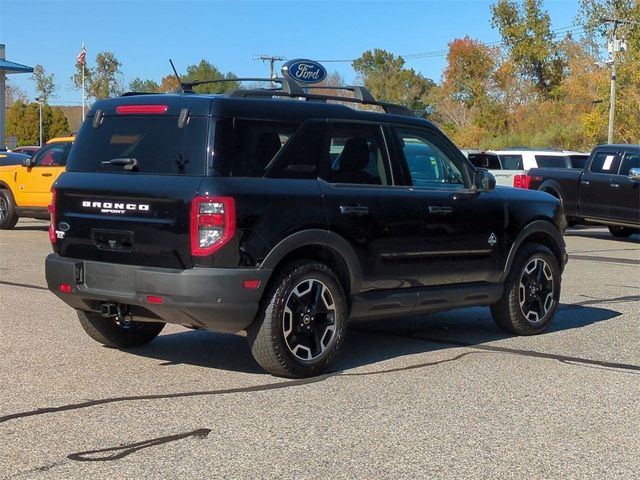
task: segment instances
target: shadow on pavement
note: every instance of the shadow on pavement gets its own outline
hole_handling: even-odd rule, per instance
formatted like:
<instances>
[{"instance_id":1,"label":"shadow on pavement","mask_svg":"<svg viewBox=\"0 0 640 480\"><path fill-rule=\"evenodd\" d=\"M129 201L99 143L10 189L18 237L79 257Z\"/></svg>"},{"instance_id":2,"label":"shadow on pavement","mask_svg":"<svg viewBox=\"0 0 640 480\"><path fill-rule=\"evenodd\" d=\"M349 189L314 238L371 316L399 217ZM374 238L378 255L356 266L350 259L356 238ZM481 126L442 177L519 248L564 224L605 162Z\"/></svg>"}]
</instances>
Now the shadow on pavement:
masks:
<instances>
[{"instance_id":1,"label":"shadow on pavement","mask_svg":"<svg viewBox=\"0 0 640 480\"><path fill-rule=\"evenodd\" d=\"M462 346L472 347L512 337L498 329L492 319L488 309L477 307L426 315L354 322L350 325L340 357L330 369L341 371L404 356ZM232 371L259 374L265 373L254 361L243 334L225 334L202 331L189 331L162 335L145 347L127 350L132 354L160 360L162 366L185 364ZM621 313L608 309L572 304L561 305L552 325L544 335L582 327L617 317Z\"/></svg>"},{"instance_id":2,"label":"shadow on pavement","mask_svg":"<svg viewBox=\"0 0 640 480\"><path fill-rule=\"evenodd\" d=\"M626 238L614 237L606 228L587 226L573 226L575 227L570 227L562 234L566 237L580 237L596 239L608 240L625 243L640 243L640 234L634 234Z\"/></svg>"}]
</instances>

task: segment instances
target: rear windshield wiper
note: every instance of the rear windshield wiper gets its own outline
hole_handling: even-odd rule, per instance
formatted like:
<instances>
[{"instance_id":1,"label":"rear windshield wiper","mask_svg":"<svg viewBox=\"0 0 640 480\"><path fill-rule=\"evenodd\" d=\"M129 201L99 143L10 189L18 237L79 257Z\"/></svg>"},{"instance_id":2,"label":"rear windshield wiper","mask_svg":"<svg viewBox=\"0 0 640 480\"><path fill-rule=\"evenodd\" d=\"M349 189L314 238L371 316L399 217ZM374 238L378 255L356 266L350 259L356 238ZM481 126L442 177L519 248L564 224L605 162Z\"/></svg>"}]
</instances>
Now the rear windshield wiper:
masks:
<instances>
[{"instance_id":1,"label":"rear windshield wiper","mask_svg":"<svg viewBox=\"0 0 640 480\"><path fill-rule=\"evenodd\" d=\"M121 158L115 158L101 162L101 164L106 165L123 166L125 170L129 170L133 171L138 169L138 162L136 158L126 157Z\"/></svg>"}]
</instances>

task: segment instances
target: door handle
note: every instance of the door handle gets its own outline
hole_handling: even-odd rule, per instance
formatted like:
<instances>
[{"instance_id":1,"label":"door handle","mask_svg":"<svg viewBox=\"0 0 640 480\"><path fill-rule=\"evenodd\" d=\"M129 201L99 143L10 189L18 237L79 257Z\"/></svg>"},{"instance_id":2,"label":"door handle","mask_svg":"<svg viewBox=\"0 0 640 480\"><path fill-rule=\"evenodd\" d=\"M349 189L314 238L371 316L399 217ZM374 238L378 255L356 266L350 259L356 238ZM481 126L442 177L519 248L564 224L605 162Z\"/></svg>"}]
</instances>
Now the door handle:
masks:
<instances>
[{"instance_id":1,"label":"door handle","mask_svg":"<svg viewBox=\"0 0 640 480\"><path fill-rule=\"evenodd\" d=\"M583 185L588 185L586 186L590 185L590 182L586 180L582 180L580 183Z\"/></svg>"},{"instance_id":2,"label":"door handle","mask_svg":"<svg viewBox=\"0 0 640 480\"><path fill-rule=\"evenodd\" d=\"M345 215L360 216L364 216L369 214L369 209L367 206L357 205L350 205L348 206L340 206L339 208L341 214Z\"/></svg>"},{"instance_id":3,"label":"door handle","mask_svg":"<svg viewBox=\"0 0 640 480\"><path fill-rule=\"evenodd\" d=\"M45 177L51 177L52 175L52 173L42 173L42 176Z\"/></svg>"},{"instance_id":4,"label":"door handle","mask_svg":"<svg viewBox=\"0 0 640 480\"><path fill-rule=\"evenodd\" d=\"M616 189L617 189L621 186L620 185L616 183L612 183L610 184L611 188Z\"/></svg>"},{"instance_id":5,"label":"door handle","mask_svg":"<svg viewBox=\"0 0 640 480\"><path fill-rule=\"evenodd\" d=\"M430 214L441 215L447 215L453 212L453 208L452 207L444 206L430 206L429 205L428 210Z\"/></svg>"}]
</instances>

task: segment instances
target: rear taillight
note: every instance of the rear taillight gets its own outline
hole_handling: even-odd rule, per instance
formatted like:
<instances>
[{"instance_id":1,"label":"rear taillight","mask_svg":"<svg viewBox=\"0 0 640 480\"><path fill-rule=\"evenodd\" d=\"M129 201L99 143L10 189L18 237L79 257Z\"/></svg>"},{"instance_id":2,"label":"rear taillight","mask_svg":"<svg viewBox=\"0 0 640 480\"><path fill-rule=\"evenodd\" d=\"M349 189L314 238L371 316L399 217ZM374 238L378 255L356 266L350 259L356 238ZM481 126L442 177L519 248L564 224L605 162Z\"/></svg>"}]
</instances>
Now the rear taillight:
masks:
<instances>
[{"instance_id":1,"label":"rear taillight","mask_svg":"<svg viewBox=\"0 0 640 480\"><path fill-rule=\"evenodd\" d=\"M190 232L191 236L191 252L193 256L204 256L209 255L217 251L231 239L235 233L236 223L235 200L231 197L220 197L198 196L193 199L191 206Z\"/></svg>"},{"instance_id":2,"label":"rear taillight","mask_svg":"<svg viewBox=\"0 0 640 480\"><path fill-rule=\"evenodd\" d=\"M48 207L48 211L50 215L49 238L51 243L55 245L57 237L55 232L56 216L56 192L53 187L51 190L52 197L51 195L51 202Z\"/></svg>"},{"instance_id":3,"label":"rear taillight","mask_svg":"<svg viewBox=\"0 0 640 480\"><path fill-rule=\"evenodd\" d=\"M528 189L530 185L531 181L531 176L524 174L519 174L514 176L513 185L514 188L519 188Z\"/></svg>"}]
</instances>

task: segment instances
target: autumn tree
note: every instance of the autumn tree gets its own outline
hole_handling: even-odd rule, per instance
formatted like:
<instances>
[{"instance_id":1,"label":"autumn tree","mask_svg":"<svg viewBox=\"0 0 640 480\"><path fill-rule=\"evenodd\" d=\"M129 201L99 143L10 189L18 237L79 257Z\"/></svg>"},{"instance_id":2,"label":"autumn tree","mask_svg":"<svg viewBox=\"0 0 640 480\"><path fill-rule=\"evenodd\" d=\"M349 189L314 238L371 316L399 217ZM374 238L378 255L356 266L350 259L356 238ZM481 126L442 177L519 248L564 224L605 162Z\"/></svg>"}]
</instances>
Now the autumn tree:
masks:
<instances>
[{"instance_id":1,"label":"autumn tree","mask_svg":"<svg viewBox=\"0 0 640 480\"><path fill-rule=\"evenodd\" d=\"M85 87L87 94L97 100L117 96L123 92L122 81L121 63L111 51L97 53L94 67L85 66ZM82 63L76 62L76 73L72 76L72 80L76 88L80 89L82 85Z\"/></svg>"},{"instance_id":2,"label":"autumn tree","mask_svg":"<svg viewBox=\"0 0 640 480\"><path fill-rule=\"evenodd\" d=\"M31 78L35 81L35 88L38 98L40 98L43 103L48 103L49 99L55 96L54 92L56 89L55 78L54 74L47 75L43 66L39 64L36 64Z\"/></svg>"},{"instance_id":3,"label":"autumn tree","mask_svg":"<svg viewBox=\"0 0 640 480\"><path fill-rule=\"evenodd\" d=\"M498 28L504 45L510 58L518 68L520 74L526 79L532 81L537 91L544 96L549 96L562 83L565 64L560 54L551 29L551 20L548 12L542 10L542 0L524 0L521 6L516 0L500 0L495 4L491 6L492 16L491 24L494 28Z\"/></svg>"},{"instance_id":4,"label":"autumn tree","mask_svg":"<svg viewBox=\"0 0 640 480\"><path fill-rule=\"evenodd\" d=\"M352 68L359 74L359 79L377 100L402 104L422 115L426 115L428 107L428 93L435 85L433 81L424 77L413 69L408 69L404 67L405 61L401 56L396 56L382 49L376 49L364 52L361 57L353 61Z\"/></svg>"}]
</instances>

